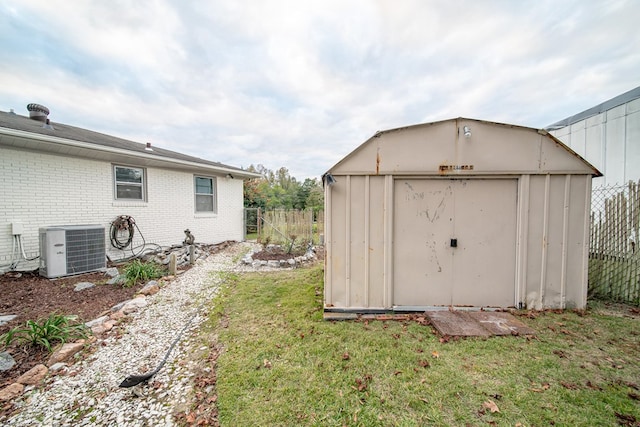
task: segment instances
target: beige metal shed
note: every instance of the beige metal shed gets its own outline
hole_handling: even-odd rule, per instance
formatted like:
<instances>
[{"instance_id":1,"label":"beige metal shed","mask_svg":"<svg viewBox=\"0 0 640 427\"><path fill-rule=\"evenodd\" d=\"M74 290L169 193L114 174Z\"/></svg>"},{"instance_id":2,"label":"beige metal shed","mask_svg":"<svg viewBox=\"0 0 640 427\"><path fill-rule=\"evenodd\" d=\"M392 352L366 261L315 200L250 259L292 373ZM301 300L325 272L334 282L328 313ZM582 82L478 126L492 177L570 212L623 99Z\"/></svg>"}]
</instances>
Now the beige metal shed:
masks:
<instances>
[{"instance_id":1,"label":"beige metal shed","mask_svg":"<svg viewBox=\"0 0 640 427\"><path fill-rule=\"evenodd\" d=\"M586 306L591 179L602 173L544 130L463 118L459 118L378 132L324 174L326 230L325 311L422 310L441 306L547 308L582 308Z\"/></svg>"}]
</instances>

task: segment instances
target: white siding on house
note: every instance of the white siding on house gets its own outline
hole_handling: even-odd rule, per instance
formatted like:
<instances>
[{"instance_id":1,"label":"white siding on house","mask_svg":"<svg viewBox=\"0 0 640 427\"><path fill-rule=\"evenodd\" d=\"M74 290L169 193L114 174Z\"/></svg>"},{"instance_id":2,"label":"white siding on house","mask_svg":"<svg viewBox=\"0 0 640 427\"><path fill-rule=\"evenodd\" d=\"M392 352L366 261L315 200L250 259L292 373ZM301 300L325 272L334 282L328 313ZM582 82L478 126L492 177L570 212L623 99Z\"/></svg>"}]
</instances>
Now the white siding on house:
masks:
<instances>
[{"instance_id":1,"label":"white siding on house","mask_svg":"<svg viewBox=\"0 0 640 427\"><path fill-rule=\"evenodd\" d=\"M38 231L40 227L59 225L103 224L108 232L110 223L119 215L128 215L134 218L147 243L154 243L164 246L181 243L184 239L184 230L189 228L199 243L218 243L224 240L243 240L243 180L217 177L217 213L195 213L194 202L193 173L154 168L146 168L147 201L115 201L113 191L113 165L108 162L89 160L0 148L0 170L5 180L0 189L0 267L8 264L11 256L12 244L11 223L17 220L24 225L23 243L26 255L31 258L39 253Z\"/></svg>"},{"instance_id":2,"label":"white siding on house","mask_svg":"<svg viewBox=\"0 0 640 427\"><path fill-rule=\"evenodd\" d=\"M640 181L640 98L638 98L562 128L549 132L569 146L602 172L604 176L593 180L593 187L607 185L624 184L630 181Z\"/></svg>"}]
</instances>

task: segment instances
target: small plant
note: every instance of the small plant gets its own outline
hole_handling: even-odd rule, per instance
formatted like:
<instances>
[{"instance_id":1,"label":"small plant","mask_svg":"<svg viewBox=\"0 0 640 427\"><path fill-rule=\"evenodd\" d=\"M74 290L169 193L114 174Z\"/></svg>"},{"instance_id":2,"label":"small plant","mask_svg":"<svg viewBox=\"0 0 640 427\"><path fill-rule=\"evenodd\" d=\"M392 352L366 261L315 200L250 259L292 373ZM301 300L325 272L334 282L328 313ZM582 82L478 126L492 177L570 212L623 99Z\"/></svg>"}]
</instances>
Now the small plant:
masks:
<instances>
[{"instance_id":1,"label":"small plant","mask_svg":"<svg viewBox=\"0 0 640 427\"><path fill-rule=\"evenodd\" d=\"M161 277L165 274L163 270L156 262L143 263L138 260L134 260L125 268L125 281L122 287L129 287L133 286L140 281L144 281Z\"/></svg>"},{"instance_id":2,"label":"small plant","mask_svg":"<svg viewBox=\"0 0 640 427\"><path fill-rule=\"evenodd\" d=\"M25 323L26 328L13 328L0 337L0 341L6 346L11 345L14 341L23 344L27 344L36 347L42 347L51 352L54 344L58 343L62 343L81 338L86 338L88 334L88 328L82 323L76 323L76 316L68 316L56 314L51 314L48 318L39 322L37 321L29 320Z\"/></svg>"},{"instance_id":3,"label":"small plant","mask_svg":"<svg viewBox=\"0 0 640 427\"><path fill-rule=\"evenodd\" d=\"M267 248L269 245L271 241L271 237L269 234L261 239L261 243L263 247L263 250Z\"/></svg>"}]
</instances>

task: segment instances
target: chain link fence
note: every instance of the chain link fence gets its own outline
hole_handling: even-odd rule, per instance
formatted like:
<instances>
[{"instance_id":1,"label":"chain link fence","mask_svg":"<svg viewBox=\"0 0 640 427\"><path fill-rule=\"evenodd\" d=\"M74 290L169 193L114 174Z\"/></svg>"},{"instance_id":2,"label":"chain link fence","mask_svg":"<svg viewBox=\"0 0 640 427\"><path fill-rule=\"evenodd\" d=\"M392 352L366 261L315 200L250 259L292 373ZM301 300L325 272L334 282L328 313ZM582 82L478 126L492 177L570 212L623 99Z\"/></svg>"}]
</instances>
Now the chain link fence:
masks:
<instances>
[{"instance_id":1,"label":"chain link fence","mask_svg":"<svg viewBox=\"0 0 640 427\"><path fill-rule=\"evenodd\" d=\"M589 297L640 305L640 254L637 245L640 241L640 204L639 183L630 182L626 185L610 186L595 188L592 195L589 266Z\"/></svg>"}]
</instances>

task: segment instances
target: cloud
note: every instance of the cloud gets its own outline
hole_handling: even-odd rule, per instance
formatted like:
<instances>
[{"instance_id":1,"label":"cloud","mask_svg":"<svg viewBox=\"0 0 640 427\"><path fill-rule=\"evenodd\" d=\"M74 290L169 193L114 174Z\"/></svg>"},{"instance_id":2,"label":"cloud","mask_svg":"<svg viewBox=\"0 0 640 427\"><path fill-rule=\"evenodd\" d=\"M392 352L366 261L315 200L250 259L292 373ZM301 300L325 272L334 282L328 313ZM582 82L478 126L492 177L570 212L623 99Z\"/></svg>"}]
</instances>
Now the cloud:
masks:
<instances>
[{"instance_id":1,"label":"cloud","mask_svg":"<svg viewBox=\"0 0 640 427\"><path fill-rule=\"evenodd\" d=\"M296 178L317 177L379 130L460 116L542 127L638 86L637 71L640 67L640 37L634 20L640 13L640 3L630 0L598 2L564 1L509 2L500 0L443 2L427 0L281 1L258 2L246 0L186 3L173 0L48 2L44 0L28 0L0 6L0 39L8 41L0 52L1 108L19 110L30 101L48 105L54 120L164 147L235 166L260 163L273 170L285 165Z\"/></svg>"}]
</instances>

